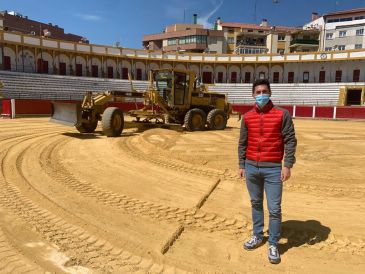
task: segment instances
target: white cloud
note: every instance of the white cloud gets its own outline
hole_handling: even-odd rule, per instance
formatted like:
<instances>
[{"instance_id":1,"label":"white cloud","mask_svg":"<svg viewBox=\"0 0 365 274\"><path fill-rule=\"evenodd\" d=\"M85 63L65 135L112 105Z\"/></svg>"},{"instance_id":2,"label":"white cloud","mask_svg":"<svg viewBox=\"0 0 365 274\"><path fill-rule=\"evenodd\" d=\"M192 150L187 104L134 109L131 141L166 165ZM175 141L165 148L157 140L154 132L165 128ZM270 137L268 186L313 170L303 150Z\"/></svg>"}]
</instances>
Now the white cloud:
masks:
<instances>
[{"instance_id":1,"label":"white cloud","mask_svg":"<svg viewBox=\"0 0 365 274\"><path fill-rule=\"evenodd\" d=\"M211 0L210 2L213 7L211 10L205 11L203 10L200 15L199 12L196 12L198 4L194 1L184 0L186 1L176 0L170 0L170 4L165 7L165 15L170 18L174 19L178 23L182 22L184 17L184 9L185 11L185 23L191 22L190 19L193 13L198 13L198 24L202 25L206 28L210 28L214 25L208 21L210 19L214 13L216 13L223 4L223 0ZM198 9L201 10L201 7ZM201 4L201 2L198 3Z\"/></svg>"},{"instance_id":2,"label":"white cloud","mask_svg":"<svg viewBox=\"0 0 365 274\"><path fill-rule=\"evenodd\" d=\"M97 15L87 14L77 14L75 15L86 21L98 21L102 20L102 17Z\"/></svg>"},{"instance_id":3,"label":"white cloud","mask_svg":"<svg viewBox=\"0 0 365 274\"><path fill-rule=\"evenodd\" d=\"M198 19L197 22L202 25L206 28L212 28L213 24L209 22L210 16L211 18L213 14L217 12L222 5L223 4L223 0L221 0L217 5L216 1L212 1L212 3L215 7L210 11L206 14L201 16L200 18L198 15Z\"/></svg>"}]
</instances>

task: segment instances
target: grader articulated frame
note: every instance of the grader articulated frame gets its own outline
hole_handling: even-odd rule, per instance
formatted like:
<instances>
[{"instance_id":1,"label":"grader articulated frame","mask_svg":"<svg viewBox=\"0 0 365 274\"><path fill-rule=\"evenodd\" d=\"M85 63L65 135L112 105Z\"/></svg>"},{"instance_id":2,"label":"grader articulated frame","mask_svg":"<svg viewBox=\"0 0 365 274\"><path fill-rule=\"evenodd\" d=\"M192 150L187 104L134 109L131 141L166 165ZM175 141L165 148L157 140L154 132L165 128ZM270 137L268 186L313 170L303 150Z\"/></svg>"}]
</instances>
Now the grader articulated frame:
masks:
<instances>
[{"instance_id":1,"label":"grader articulated frame","mask_svg":"<svg viewBox=\"0 0 365 274\"><path fill-rule=\"evenodd\" d=\"M132 91L127 92L117 91L108 91L101 93L94 94L87 91L81 104L73 104L57 102L52 102L53 110L51 121L57 122L73 126L81 133L91 133L95 131L98 121L101 121L103 133L108 136L118 136L122 133L124 125L124 120L123 111L116 107L108 107L108 103L113 102L125 102L126 98L143 99L143 108L128 111L129 115L136 118L137 122L151 123L176 124L184 125L187 131L204 130L206 126L209 129L221 130L225 128L230 114L232 113L232 107L227 101L226 94L214 93L208 92L203 85L197 85L196 76L193 71L188 71L167 69L151 72L149 78L150 81L147 90L143 92L135 91L131 81Z\"/></svg>"}]
</instances>

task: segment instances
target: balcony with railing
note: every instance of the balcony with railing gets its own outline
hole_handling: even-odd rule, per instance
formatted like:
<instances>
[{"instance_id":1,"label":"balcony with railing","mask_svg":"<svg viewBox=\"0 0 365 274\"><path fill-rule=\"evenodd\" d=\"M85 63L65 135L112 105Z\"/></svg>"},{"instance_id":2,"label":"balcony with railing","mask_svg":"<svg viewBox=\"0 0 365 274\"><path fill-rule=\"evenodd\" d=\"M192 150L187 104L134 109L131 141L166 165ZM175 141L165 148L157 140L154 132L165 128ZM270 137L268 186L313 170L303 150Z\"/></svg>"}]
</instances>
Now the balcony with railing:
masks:
<instances>
[{"instance_id":1,"label":"balcony with railing","mask_svg":"<svg viewBox=\"0 0 365 274\"><path fill-rule=\"evenodd\" d=\"M317 39L294 39L290 42L290 46L300 45L313 46L318 46L319 44L319 40Z\"/></svg>"}]
</instances>

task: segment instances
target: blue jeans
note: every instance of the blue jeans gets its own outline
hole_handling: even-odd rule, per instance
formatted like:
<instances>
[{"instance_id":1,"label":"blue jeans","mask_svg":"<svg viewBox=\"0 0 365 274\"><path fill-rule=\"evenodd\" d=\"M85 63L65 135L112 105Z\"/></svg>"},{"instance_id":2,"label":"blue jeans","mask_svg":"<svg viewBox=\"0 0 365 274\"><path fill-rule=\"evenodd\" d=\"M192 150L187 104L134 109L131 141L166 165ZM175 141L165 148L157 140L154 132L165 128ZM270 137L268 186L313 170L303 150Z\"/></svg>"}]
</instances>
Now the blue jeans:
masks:
<instances>
[{"instance_id":1,"label":"blue jeans","mask_svg":"<svg viewBox=\"0 0 365 274\"><path fill-rule=\"evenodd\" d=\"M245 167L246 181L247 188L251 199L253 230L254 235L262 237L263 235L264 222L263 201L263 193L265 191L269 213L269 243L273 245L277 245L280 238L281 226L281 205L282 195L281 166L277 167L256 167L246 163Z\"/></svg>"}]
</instances>

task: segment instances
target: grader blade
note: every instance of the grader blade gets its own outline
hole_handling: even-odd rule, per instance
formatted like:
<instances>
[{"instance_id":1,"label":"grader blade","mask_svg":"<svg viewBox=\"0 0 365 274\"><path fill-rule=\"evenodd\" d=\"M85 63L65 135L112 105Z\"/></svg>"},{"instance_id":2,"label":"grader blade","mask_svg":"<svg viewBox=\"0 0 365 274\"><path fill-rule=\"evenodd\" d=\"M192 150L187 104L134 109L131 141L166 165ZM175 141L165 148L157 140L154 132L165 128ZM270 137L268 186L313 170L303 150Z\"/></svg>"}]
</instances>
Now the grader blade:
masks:
<instances>
[{"instance_id":1,"label":"grader blade","mask_svg":"<svg viewBox=\"0 0 365 274\"><path fill-rule=\"evenodd\" d=\"M79 104L74 103L70 103L52 102L52 115L50 121L53 122L58 123L69 126L75 126L80 119L81 117L81 105Z\"/></svg>"}]
</instances>

